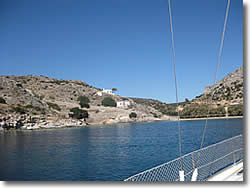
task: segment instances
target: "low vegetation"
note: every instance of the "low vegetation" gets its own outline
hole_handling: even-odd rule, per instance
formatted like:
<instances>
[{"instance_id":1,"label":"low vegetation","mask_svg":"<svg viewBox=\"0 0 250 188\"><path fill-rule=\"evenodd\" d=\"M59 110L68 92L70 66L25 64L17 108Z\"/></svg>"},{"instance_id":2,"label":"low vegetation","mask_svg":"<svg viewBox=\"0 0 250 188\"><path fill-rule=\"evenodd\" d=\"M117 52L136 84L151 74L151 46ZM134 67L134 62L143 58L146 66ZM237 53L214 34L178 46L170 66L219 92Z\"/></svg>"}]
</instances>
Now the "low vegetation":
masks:
<instances>
[{"instance_id":1,"label":"low vegetation","mask_svg":"<svg viewBox=\"0 0 250 188\"><path fill-rule=\"evenodd\" d=\"M28 111L24 108L19 106L11 108L17 113L22 114L26 114L27 112Z\"/></svg>"},{"instance_id":2,"label":"low vegetation","mask_svg":"<svg viewBox=\"0 0 250 188\"><path fill-rule=\"evenodd\" d=\"M88 103L90 102L89 98L86 96L79 96L77 100L78 100L81 107L82 108L89 108L90 107Z\"/></svg>"},{"instance_id":3,"label":"low vegetation","mask_svg":"<svg viewBox=\"0 0 250 188\"><path fill-rule=\"evenodd\" d=\"M209 107L210 108L208 117L221 117L225 116L226 112L224 108L225 107L220 107L212 108L207 105L203 104L191 104L187 106L181 111L180 112L180 117L183 118L203 118L207 117L208 111Z\"/></svg>"},{"instance_id":4,"label":"low vegetation","mask_svg":"<svg viewBox=\"0 0 250 188\"><path fill-rule=\"evenodd\" d=\"M0 103L5 104L6 104L6 102L4 98L0 97Z\"/></svg>"},{"instance_id":5,"label":"low vegetation","mask_svg":"<svg viewBox=\"0 0 250 188\"><path fill-rule=\"evenodd\" d=\"M26 105L25 108L28 109L33 109L37 111L41 111L42 109L40 107L31 105Z\"/></svg>"},{"instance_id":6,"label":"low vegetation","mask_svg":"<svg viewBox=\"0 0 250 188\"><path fill-rule=\"evenodd\" d=\"M243 105L241 104L237 104L239 105L235 105L228 107L228 112L229 116L242 116L243 114Z\"/></svg>"},{"instance_id":7,"label":"low vegetation","mask_svg":"<svg viewBox=\"0 0 250 188\"><path fill-rule=\"evenodd\" d=\"M137 117L137 114L134 112L132 112L129 114L129 118L132 118L130 119L135 118Z\"/></svg>"},{"instance_id":8,"label":"low vegetation","mask_svg":"<svg viewBox=\"0 0 250 188\"><path fill-rule=\"evenodd\" d=\"M80 109L77 107L70 109L70 112L73 112L69 115L73 118L78 119L88 118L89 114L88 116L88 111Z\"/></svg>"},{"instance_id":9,"label":"low vegetation","mask_svg":"<svg viewBox=\"0 0 250 188\"><path fill-rule=\"evenodd\" d=\"M61 111L61 109L57 104L48 102L47 103L49 107L58 111Z\"/></svg>"},{"instance_id":10,"label":"low vegetation","mask_svg":"<svg viewBox=\"0 0 250 188\"><path fill-rule=\"evenodd\" d=\"M171 116L176 116L178 115L176 109L176 103L168 104L165 103L157 100L152 99L136 98L130 98L134 101L139 104L141 104L149 106L157 110L163 114ZM179 104L185 104L183 103L185 102L181 103Z\"/></svg>"},{"instance_id":11,"label":"low vegetation","mask_svg":"<svg viewBox=\"0 0 250 188\"><path fill-rule=\"evenodd\" d=\"M105 97L102 101L102 105L108 107L116 107L117 104L116 103L114 99L110 97Z\"/></svg>"},{"instance_id":12,"label":"low vegetation","mask_svg":"<svg viewBox=\"0 0 250 188\"><path fill-rule=\"evenodd\" d=\"M89 104L79 102L81 103L79 103L82 109L83 108L89 108L90 107Z\"/></svg>"}]
</instances>

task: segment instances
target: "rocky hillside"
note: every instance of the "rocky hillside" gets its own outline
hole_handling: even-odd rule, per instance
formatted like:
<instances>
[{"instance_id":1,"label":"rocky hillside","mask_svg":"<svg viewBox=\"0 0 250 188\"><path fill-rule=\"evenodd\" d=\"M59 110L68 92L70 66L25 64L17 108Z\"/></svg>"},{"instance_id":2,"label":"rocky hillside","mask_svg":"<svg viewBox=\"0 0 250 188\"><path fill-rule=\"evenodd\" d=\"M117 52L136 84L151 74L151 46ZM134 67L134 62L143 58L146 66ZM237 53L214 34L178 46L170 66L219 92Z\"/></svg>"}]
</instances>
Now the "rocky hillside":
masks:
<instances>
[{"instance_id":1,"label":"rocky hillside","mask_svg":"<svg viewBox=\"0 0 250 188\"><path fill-rule=\"evenodd\" d=\"M202 103L206 102L207 99L211 100L211 96L214 102L223 104L231 102L232 103L236 102L237 103L243 103L243 67L240 67L239 69L223 78L223 79L217 82L217 83L210 87L210 86L207 87L202 95L195 97L197 98L192 101L197 103L201 102Z\"/></svg>"},{"instance_id":2,"label":"rocky hillside","mask_svg":"<svg viewBox=\"0 0 250 188\"><path fill-rule=\"evenodd\" d=\"M211 117L238 116L243 115L243 67L241 67L234 72L228 75L214 85L210 87L206 87L204 93L198 96L194 99L190 101L187 100L184 102L179 103L179 107L180 113L181 118L200 118L207 117L208 107L208 103L212 103L211 109L209 115ZM146 105L151 107L159 111L164 114L176 116L177 114L176 103L171 104L167 104L156 100L151 99L135 98L130 98L137 103ZM210 101L212 97L212 102Z\"/></svg>"},{"instance_id":3,"label":"rocky hillside","mask_svg":"<svg viewBox=\"0 0 250 188\"><path fill-rule=\"evenodd\" d=\"M88 112L87 122L91 124L114 123L120 122L141 121L166 120L170 118L161 112L150 106L143 104L136 103L134 100L116 95L112 95L103 93L102 96L98 95L101 90L97 88L93 87L82 81L74 80L59 80L43 76L38 76L28 75L26 76L0 76L0 123L7 122L14 125L18 122L23 122L29 126L47 126L69 124L81 124L83 120L75 119L70 116L72 109L77 108ZM102 102L106 97L111 98L116 102L119 101L129 101L130 105L126 108L110 107L103 106ZM79 101L79 96L84 96L88 98L88 106L85 108L80 106ZM131 118L129 115L133 112L136 113L136 117Z\"/></svg>"},{"instance_id":4,"label":"rocky hillside","mask_svg":"<svg viewBox=\"0 0 250 188\"><path fill-rule=\"evenodd\" d=\"M152 107L153 108L158 111L159 111L163 114L171 116L177 116L176 107L176 103L169 104L162 102L158 100L153 99L137 98L129 98L131 99L138 104L140 104ZM179 103L179 105L181 105L185 103L186 102L183 102Z\"/></svg>"},{"instance_id":5,"label":"rocky hillside","mask_svg":"<svg viewBox=\"0 0 250 188\"><path fill-rule=\"evenodd\" d=\"M206 117L208 112L208 105L210 109L209 117L217 117L238 116L242 116L243 114L243 66L225 77L221 80L217 82L212 86L206 87L205 92L191 101L184 104L180 106L180 110L181 118L199 118Z\"/></svg>"},{"instance_id":6,"label":"rocky hillside","mask_svg":"<svg viewBox=\"0 0 250 188\"><path fill-rule=\"evenodd\" d=\"M48 128L66 126L75 126L85 124L85 119L90 124L104 124L124 122L166 120L176 120L177 111L176 104L167 104L153 99L133 98L128 98L110 94L103 93L102 95L98 95L101 89L93 87L82 81L74 80L59 80L43 76L38 76L28 75L26 76L0 76L0 128L7 125L13 128L20 127L33 129L38 128ZM226 116L234 116L243 115L243 67L241 67L234 72L230 74L214 85L205 89L204 93L192 100L180 103L179 109L182 118L206 117L208 106L207 102L212 99L212 108L210 114L211 117ZM109 98L115 105L119 101L129 101L129 105L125 107L105 106L103 102L105 98ZM81 104L79 100L81 97L87 100L87 104Z\"/></svg>"}]
</instances>

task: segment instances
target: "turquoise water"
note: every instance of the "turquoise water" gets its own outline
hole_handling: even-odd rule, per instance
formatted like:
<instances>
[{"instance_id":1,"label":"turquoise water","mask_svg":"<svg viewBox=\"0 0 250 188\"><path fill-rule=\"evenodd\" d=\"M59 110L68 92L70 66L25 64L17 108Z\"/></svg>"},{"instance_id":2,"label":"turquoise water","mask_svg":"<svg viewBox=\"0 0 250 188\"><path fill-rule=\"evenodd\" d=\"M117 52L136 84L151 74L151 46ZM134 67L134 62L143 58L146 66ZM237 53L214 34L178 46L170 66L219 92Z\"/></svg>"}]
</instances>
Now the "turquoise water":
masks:
<instances>
[{"instance_id":1,"label":"turquoise water","mask_svg":"<svg viewBox=\"0 0 250 188\"><path fill-rule=\"evenodd\" d=\"M121 124L116 125L94 126L78 128L52 130L24 131L0 132L0 180L10 181L13 180L65 180L88 181L118 181L123 180L130 176L147 169L179 157L178 144L178 131L177 122L155 122L153 123ZM230 119L228 120L209 120L205 138L204 147L227 138L237 135L242 134L243 123L243 119ZM182 147L182 155L195 150L199 149L203 129L205 121L181 121Z\"/></svg>"}]
</instances>

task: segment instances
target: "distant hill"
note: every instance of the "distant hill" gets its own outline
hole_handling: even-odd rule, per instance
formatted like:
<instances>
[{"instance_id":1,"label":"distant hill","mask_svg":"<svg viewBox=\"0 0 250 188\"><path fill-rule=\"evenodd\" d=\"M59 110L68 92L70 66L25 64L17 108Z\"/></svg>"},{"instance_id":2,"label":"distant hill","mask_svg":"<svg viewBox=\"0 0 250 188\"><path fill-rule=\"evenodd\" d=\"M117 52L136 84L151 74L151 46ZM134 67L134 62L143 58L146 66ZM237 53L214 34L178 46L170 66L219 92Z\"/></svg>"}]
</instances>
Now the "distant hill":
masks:
<instances>
[{"instance_id":1,"label":"distant hill","mask_svg":"<svg viewBox=\"0 0 250 188\"><path fill-rule=\"evenodd\" d=\"M202 118L207 116L208 108L208 102L212 101L212 104L209 116L212 117L235 116L239 116L243 115L243 67L240 68L225 77L221 80L216 83L215 85L206 87L204 93L198 96L190 101L180 102L179 105L180 114L181 118ZM130 98L137 103L146 105L151 107L159 111L164 114L176 116L177 112L176 103L168 104L161 102L157 100L140 98Z\"/></svg>"},{"instance_id":2,"label":"distant hill","mask_svg":"<svg viewBox=\"0 0 250 188\"><path fill-rule=\"evenodd\" d=\"M153 99L139 98L134 98L130 97L130 99L131 99L137 103L140 104L146 105L151 107L159 111L163 114L172 116L176 116L177 115L176 108L176 103L169 104L162 102L158 100ZM180 103L178 104L181 105L182 105L186 102L182 102Z\"/></svg>"},{"instance_id":3,"label":"distant hill","mask_svg":"<svg viewBox=\"0 0 250 188\"><path fill-rule=\"evenodd\" d=\"M204 102L212 97L213 102L220 103L222 104L231 102L231 103L235 102L239 103L243 103L243 67L240 67L240 68L225 77L212 86L211 87L209 86L207 87L202 95L196 97L193 101L198 103L200 102Z\"/></svg>"},{"instance_id":4,"label":"distant hill","mask_svg":"<svg viewBox=\"0 0 250 188\"><path fill-rule=\"evenodd\" d=\"M208 107L210 108L209 117L215 117L238 116L242 116L243 114L243 67L240 68L233 72L228 75L221 80L217 82L212 86L207 86L203 94L202 94L191 101L186 103L180 107L181 118L200 118L207 117Z\"/></svg>"}]
</instances>

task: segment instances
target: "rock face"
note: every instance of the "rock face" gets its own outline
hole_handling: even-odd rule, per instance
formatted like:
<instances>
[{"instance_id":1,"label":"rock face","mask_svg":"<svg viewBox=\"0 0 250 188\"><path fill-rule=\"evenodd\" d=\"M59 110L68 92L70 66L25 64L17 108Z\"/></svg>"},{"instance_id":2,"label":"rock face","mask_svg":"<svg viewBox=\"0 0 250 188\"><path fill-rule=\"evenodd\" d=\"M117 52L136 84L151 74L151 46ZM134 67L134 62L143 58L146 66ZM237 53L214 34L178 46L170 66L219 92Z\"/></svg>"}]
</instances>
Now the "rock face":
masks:
<instances>
[{"instance_id":1,"label":"rock face","mask_svg":"<svg viewBox=\"0 0 250 188\"><path fill-rule=\"evenodd\" d=\"M207 87L202 95L198 96L190 102L188 101L181 105L180 114L182 118L195 118L216 117L242 116L243 116L244 112L243 107L243 67L240 67L239 69L223 78L223 79L219 81L212 86L211 87ZM210 109L208 113L208 108Z\"/></svg>"},{"instance_id":2,"label":"rock face","mask_svg":"<svg viewBox=\"0 0 250 188\"><path fill-rule=\"evenodd\" d=\"M2 127L7 124L16 127L17 122L24 127L34 127L28 129L59 127L63 125L79 125L84 124L82 120L76 120L69 117L70 109L77 107L81 109L78 99L79 96L87 96L89 100L89 104L90 108L82 108L88 111L89 117L87 121L91 124L104 124L121 122L142 121L164 120L168 120L173 118L163 114L163 113L148 105L141 104L137 104L134 100L116 95L104 94L100 97L97 93L102 90L91 86L82 81L72 80L59 80L43 76L38 76L28 75L26 76L0 76L0 119ZM126 100L130 102L130 106L126 108L106 107L102 106L102 100L106 97L111 97L116 101ZM137 116L134 120L128 117L131 112L135 112Z\"/></svg>"},{"instance_id":3,"label":"rock face","mask_svg":"<svg viewBox=\"0 0 250 188\"><path fill-rule=\"evenodd\" d=\"M212 86L211 87L207 86L203 94L197 97L192 101L197 102L201 102L201 103L212 97L212 100L217 103L234 102L239 103L243 103L243 67L240 67L239 69L225 77Z\"/></svg>"}]
</instances>

